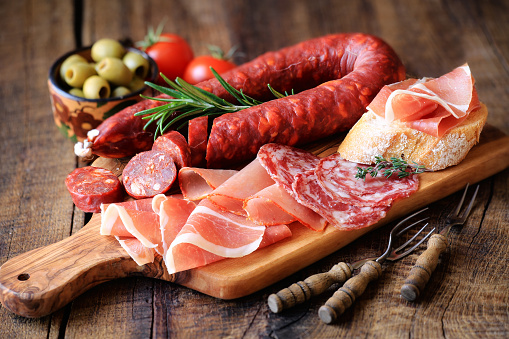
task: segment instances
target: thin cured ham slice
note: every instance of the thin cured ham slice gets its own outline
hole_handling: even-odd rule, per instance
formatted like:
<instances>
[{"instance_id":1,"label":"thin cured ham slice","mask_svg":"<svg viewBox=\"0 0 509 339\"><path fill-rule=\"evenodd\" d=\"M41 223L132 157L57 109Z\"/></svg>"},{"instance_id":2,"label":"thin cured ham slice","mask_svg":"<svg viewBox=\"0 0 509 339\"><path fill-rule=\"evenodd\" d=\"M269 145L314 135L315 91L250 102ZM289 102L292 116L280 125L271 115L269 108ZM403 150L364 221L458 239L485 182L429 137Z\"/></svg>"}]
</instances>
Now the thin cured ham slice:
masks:
<instances>
[{"instance_id":1,"label":"thin cured ham slice","mask_svg":"<svg viewBox=\"0 0 509 339\"><path fill-rule=\"evenodd\" d=\"M229 170L207 169L192 167L185 167L180 170L178 176L180 187L183 195L186 199L194 201L203 199L214 190L238 172L237 170Z\"/></svg>"},{"instance_id":2,"label":"thin cured ham slice","mask_svg":"<svg viewBox=\"0 0 509 339\"><path fill-rule=\"evenodd\" d=\"M145 247L151 248L162 247L162 241L160 227L159 215L151 211L144 211L129 209L119 204L110 204L106 209L102 216L102 221L100 230L100 234L105 235L130 236L138 239Z\"/></svg>"},{"instance_id":3,"label":"thin cured ham slice","mask_svg":"<svg viewBox=\"0 0 509 339\"><path fill-rule=\"evenodd\" d=\"M274 184L274 182L263 167L262 167L257 159L255 159L240 171L226 181L206 197L209 200L222 209L241 216L246 216L246 212L243 208L244 200L255 194L261 190L269 186Z\"/></svg>"},{"instance_id":4,"label":"thin cured ham slice","mask_svg":"<svg viewBox=\"0 0 509 339\"><path fill-rule=\"evenodd\" d=\"M169 274L197 267L225 258L232 258L241 257L251 253L260 247L266 230L266 226L260 226L251 222L244 217L227 212L221 209L205 198L194 210L184 226L170 246L164 258ZM288 230L283 232L277 232L279 238L288 236ZM280 230L283 226L271 226Z\"/></svg>"},{"instance_id":5,"label":"thin cured ham slice","mask_svg":"<svg viewBox=\"0 0 509 339\"><path fill-rule=\"evenodd\" d=\"M168 197L160 202L159 212L160 228L162 239L162 253L166 253L170 245L186 223L191 214L196 207L196 203L189 201L172 197Z\"/></svg>"},{"instance_id":6,"label":"thin cured ham slice","mask_svg":"<svg viewBox=\"0 0 509 339\"><path fill-rule=\"evenodd\" d=\"M408 196L417 190L419 186L419 182L416 176L408 176L403 178L378 176L374 178L368 175L365 180L356 179L357 167L368 167L367 166L347 161L341 158L340 154L337 153L322 159L321 159L315 170L315 174L319 185L331 196L336 200L346 204L350 204L360 206L373 206L384 205L389 206L395 201Z\"/></svg>"},{"instance_id":7,"label":"thin cured ham slice","mask_svg":"<svg viewBox=\"0 0 509 339\"><path fill-rule=\"evenodd\" d=\"M385 119L387 123L398 121L413 129L441 138L447 131L460 124L468 115L472 111L478 109L480 105L474 85L474 81L468 64L465 64L438 78L409 79L399 83L385 86L368 106L368 110Z\"/></svg>"},{"instance_id":8,"label":"thin cured ham slice","mask_svg":"<svg viewBox=\"0 0 509 339\"><path fill-rule=\"evenodd\" d=\"M319 185L314 169L297 175L296 179L293 184L293 188L300 203L308 207L328 220L327 221L339 229L344 230L350 230L357 229L369 226L377 222L385 216L389 207L387 206L358 206L351 204L340 202L330 195L323 187Z\"/></svg>"},{"instance_id":9,"label":"thin cured ham slice","mask_svg":"<svg viewBox=\"0 0 509 339\"><path fill-rule=\"evenodd\" d=\"M119 243L130 256L137 264L141 266L145 264L154 262L155 256L155 250L152 248L148 248L143 245L138 239L131 237L123 237L115 236Z\"/></svg>"},{"instance_id":10,"label":"thin cured ham slice","mask_svg":"<svg viewBox=\"0 0 509 339\"><path fill-rule=\"evenodd\" d=\"M264 189L246 200L244 207L248 215L249 219L258 224L267 226L281 224L288 224L295 221L298 221L305 226L316 231L322 231L327 224L326 220L310 209L299 203L289 194L282 188L275 184Z\"/></svg>"}]
</instances>

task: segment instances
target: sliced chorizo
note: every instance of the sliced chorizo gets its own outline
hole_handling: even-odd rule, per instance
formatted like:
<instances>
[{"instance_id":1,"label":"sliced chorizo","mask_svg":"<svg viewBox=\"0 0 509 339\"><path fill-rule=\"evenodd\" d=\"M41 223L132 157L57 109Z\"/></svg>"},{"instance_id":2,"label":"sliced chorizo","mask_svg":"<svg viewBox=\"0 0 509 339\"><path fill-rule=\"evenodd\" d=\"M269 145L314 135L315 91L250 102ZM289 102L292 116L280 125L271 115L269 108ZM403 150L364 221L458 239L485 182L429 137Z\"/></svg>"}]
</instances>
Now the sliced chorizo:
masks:
<instances>
[{"instance_id":1,"label":"sliced chorizo","mask_svg":"<svg viewBox=\"0 0 509 339\"><path fill-rule=\"evenodd\" d=\"M165 152L154 150L150 150L138 154L130 160L124 169L122 178L125 189L128 194L136 199L149 198L161 193L167 192L174 182L177 176L177 172L175 164L171 156Z\"/></svg>"},{"instance_id":2,"label":"sliced chorizo","mask_svg":"<svg viewBox=\"0 0 509 339\"><path fill-rule=\"evenodd\" d=\"M168 153L173 160L176 166L177 171L183 167L187 167L191 166L191 150L185 138L182 134L177 131L171 131L160 136L155 140L153 145L151 149Z\"/></svg>"},{"instance_id":3,"label":"sliced chorizo","mask_svg":"<svg viewBox=\"0 0 509 339\"><path fill-rule=\"evenodd\" d=\"M107 169L90 166L77 168L68 175L65 181L66 186L71 195L73 202L77 207L85 212L99 213L101 204L115 203L123 201L124 191L121 183L117 176Z\"/></svg>"}]
</instances>

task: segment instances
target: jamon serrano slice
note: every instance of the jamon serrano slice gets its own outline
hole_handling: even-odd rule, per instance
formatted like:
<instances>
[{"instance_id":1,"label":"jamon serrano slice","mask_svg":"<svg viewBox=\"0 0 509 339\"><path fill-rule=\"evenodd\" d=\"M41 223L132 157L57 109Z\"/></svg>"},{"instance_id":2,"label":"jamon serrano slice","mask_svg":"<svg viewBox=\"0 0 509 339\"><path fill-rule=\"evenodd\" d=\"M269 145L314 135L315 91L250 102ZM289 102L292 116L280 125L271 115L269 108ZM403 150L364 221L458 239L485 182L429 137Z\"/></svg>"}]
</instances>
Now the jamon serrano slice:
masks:
<instances>
[{"instance_id":1,"label":"jamon serrano slice","mask_svg":"<svg viewBox=\"0 0 509 339\"><path fill-rule=\"evenodd\" d=\"M358 229L372 225L384 217L389 208L388 206L358 206L338 201L325 191L319 184L316 176L314 170L311 170L298 175L292 187L296 193L298 201L324 217L330 223L339 229L346 230Z\"/></svg>"},{"instance_id":2,"label":"jamon serrano slice","mask_svg":"<svg viewBox=\"0 0 509 339\"><path fill-rule=\"evenodd\" d=\"M160 228L162 239L162 245L163 253L166 253L168 248L187 221L192 212L196 207L196 203L185 200L172 197L168 197L160 202L159 212Z\"/></svg>"},{"instance_id":3,"label":"jamon serrano slice","mask_svg":"<svg viewBox=\"0 0 509 339\"><path fill-rule=\"evenodd\" d=\"M388 124L398 120L411 128L428 134L440 138L448 131L463 122L469 113L479 108L480 104L474 85L474 81L468 64L465 64L438 78L409 79L398 83L384 86L368 107L368 110L385 119Z\"/></svg>"},{"instance_id":4,"label":"jamon serrano slice","mask_svg":"<svg viewBox=\"0 0 509 339\"><path fill-rule=\"evenodd\" d=\"M226 181L206 197L209 200L222 209L241 216L246 216L246 212L243 208L244 200L255 194L261 190L269 186L274 184L274 182L261 165L257 159L255 159L240 171Z\"/></svg>"},{"instance_id":5,"label":"jamon serrano slice","mask_svg":"<svg viewBox=\"0 0 509 339\"><path fill-rule=\"evenodd\" d=\"M327 223L325 219L321 217L310 209L299 203L289 194L282 188L275 184L264 189L253 196L249 197L244 204L244 209L246 210L249 219L258 224L268 226L280 224L288 224L295 221L298 221L307 227L313 230L318 231L324 230Z\"/></svg>"},{"instance_id":6,"label":"jamon serrano slice","mask_svg":"<svg viewBox=\"0 0 509 339\"><path fill-rule=\"evenodd\" d=\"M152 248L148 248L143 245L139 240L133 237L123 237L115 236L119 243L126 251L135 262L140 266L145 264L154 262L155 256L155 250Z\"/></svg>"},{"instance_id":7,"label":"jamon serrano slice","mask_svg":"<svg viewBox=\"0 0 509 339\"><path fill-rule=\"evenodd\" d=\"M340 154L337 153L322 159L321 159L315 170L315 174L319 184L333 199L346 204L350 204L360 206L373 206L384 205L389 206L395 201L408 196L417 190L419 186L419 182L416 176L410 176L402 178L398 178L394 175L389 178L382 176L373 177L367 175L365 180L356 179L357 167L367 167L367 166L347 161L341 158Z\"/></svg>"},{"instance_id":8,"label":"jamon serrano slice","mask_svg":"<svg viewBox=\"0 0 509 339\"><path fill-rule=\"evenodd\" d=\"M226 258L242 257L253 252L263 244L269 244L291 235L290 229L284 225L272 226L268 228L252 223L244 217L227 212L221 209L205 198L194 210L184 226L170 246L164 258L169 274L205 265L212 262Z\"/></svg>"},{"instance_id":9,"label":"jamon serrano slice","mask_svg":"<svg viewBox=\"0 0 509 339\"><path fill-rule=\"evenodd\" d=\"M194 201L203 199L214 190L238 172L237 170L229 170L207 169L192 167L185 167L180 170L178 175L179 185L183 195L186 199Z\"/></svg>"}]
</instances>

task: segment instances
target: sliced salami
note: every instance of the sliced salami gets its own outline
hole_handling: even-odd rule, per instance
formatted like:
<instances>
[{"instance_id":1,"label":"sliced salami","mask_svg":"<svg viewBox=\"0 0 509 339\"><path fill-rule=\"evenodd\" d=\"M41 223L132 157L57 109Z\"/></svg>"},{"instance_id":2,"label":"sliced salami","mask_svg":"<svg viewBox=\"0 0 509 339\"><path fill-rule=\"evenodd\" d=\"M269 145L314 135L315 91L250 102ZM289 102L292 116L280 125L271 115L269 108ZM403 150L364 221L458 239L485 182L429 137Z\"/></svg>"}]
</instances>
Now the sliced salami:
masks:
<instances>
[{"instance_id":1,"label":"sliced salami","mask_svg":"<svg viewBox=\"0 0 509 339\"><path fill-rule=\"evenodd\" d=\"M184 136L180 133L176 131L171 131L158 137L155 141L152 147L152 150L162 151L168 153L172 158L176 166L177 170L183 167L187 167L191 165L191 150Z\"/></svg>"},{"instance_id":2,"label":"sliced salami","mask_svg":"<svg viewBox=\"0 0 509 339\"><path fill-rule=\"evenodd\" d=\"M120 180L110 171L106 169L90 166L81 168L77 168L67 176L65 183L75 205L80 209L86 212L90 212L97 213L101 212L101 204L105 204L119 202L123 200L124 192Z\"/></svg>"},{"instance_id":3,"label":"sliced salami","mask_svg":"<svg viewBox=\"0 0 509 339\"><path fill-rule=\"evenodd\" d=\"M320 215L337 228L343 230L350 230L357 229L369 226L384 218L389 207L387 206L358 206L338 201L333 197L319 185L314 169L297 175L295 180L292 186L298 202L311 209Z\"/></svg>"},{"instance_id":4,"label":"sliced salami","mask_svg":"<svg viewBox=\"0 0 509 339\"><path fill-rule=\"evenodd\" d=\"M173 184L177 176L177 172L175 164L171 156L166 153L161 151L152 150L150 151L142 152L133 157L126 166L123 172L123 180L124 186L128 194L133 197L139 199L152 197L158 194L166 192Z\"/></svg>"},{"instance_id":5,"label":"sliced salami","mask_svg":"<svg viewBox=\"0 0 509 339\"><path fill-rule=\"evenodd\" d=\"M320 158L311 153L293 147L272 143L261 147L257 155L258 160L275 182L286 190L289 194L293 195L292 184L294 182L296 175L314 169L319 162Z\"/></svg>"},{"instance_id":6,"label":"sliced salami","mask_svg":"<svg viewBox=\"0 0 509 339\"><path fill-rule=\"evenodd\" d=\"M352 204L360 206L371 206L384 205L389 206L395 201L408 196L417 190L420 185L416 176L410 176L403 178L378 176L374 178L367 175L365 180L356 179L357 167L367 167L367 166L347 161L341 158L339 152L325 158L321 159L315 170L319 185L335 199L346 204Z\"/></svg>"}]
</instances>

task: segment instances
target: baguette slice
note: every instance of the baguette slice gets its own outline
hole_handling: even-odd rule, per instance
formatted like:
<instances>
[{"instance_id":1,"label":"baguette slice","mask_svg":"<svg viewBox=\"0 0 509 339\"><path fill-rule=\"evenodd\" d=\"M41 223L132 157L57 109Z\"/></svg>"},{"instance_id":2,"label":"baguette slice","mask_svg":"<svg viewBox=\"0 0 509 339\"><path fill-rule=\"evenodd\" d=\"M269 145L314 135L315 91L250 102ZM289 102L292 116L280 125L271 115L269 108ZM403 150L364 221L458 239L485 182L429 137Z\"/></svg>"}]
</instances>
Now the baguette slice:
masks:
<instances>
[{"instance_id":1,"label":"baguette slice","mask_svg":"<svg viewBox=\"0 0 509 339\"><path fill-rule=\"evenodd\" d=\"M481 107L473 112L459 125L450 130L442 138L437 138L422 132L409 128L398 122L387 124L384 119L379 118L374 113L367 111L352 128L338 148L341 157L350 161L365 164L373 164L376 156L382 156L387 159L394 157L402 158L409 162L413 162L425 166L427 170L440 170L460 163L466 156L469 151L479 140L480 134L487 119L488 111L485 105L481 102Z\"/></svg>"}]
</instances>

